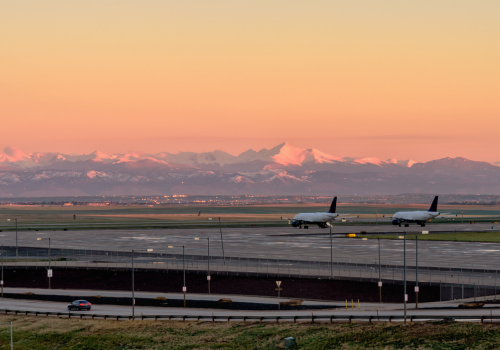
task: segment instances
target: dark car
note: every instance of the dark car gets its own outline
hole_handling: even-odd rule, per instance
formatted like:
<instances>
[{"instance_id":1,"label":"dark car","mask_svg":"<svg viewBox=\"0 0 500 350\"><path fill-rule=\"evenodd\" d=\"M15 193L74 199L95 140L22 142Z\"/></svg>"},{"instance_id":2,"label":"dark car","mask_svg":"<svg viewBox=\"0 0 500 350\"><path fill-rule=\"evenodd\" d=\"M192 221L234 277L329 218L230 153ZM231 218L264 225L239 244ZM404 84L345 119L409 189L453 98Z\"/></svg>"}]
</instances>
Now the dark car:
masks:
<instances>
[{"instance_id":1,"label":"dark car","mask_svg":"<svg viewBox=\"0 0 500 350\"><path fill-rule=\"evenodd\" d=\"M77 300L68 305L68 310L90 310L91 308L91 303L85 300Z\"/></svg>"}]
</instances>

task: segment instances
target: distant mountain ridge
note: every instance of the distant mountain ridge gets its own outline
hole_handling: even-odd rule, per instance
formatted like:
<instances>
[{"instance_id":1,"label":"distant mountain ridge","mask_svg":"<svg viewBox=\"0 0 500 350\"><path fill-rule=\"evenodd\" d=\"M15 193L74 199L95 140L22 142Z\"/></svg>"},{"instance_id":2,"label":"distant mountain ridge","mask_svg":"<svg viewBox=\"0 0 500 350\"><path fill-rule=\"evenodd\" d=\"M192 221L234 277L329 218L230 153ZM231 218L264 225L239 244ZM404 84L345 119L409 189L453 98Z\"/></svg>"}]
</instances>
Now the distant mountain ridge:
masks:
<instances>
[{"instance_id":1,"label":"distant mountain ridge","mask_svg":"<svg viewBox=\"0 0 500 350\"><path fill-rule=\"evenodd\" d=\"M382 159L366 157L355 158L330 155L315 149L300 149L285 142L270 149L248 150L236 156L220 150L199 153L191 152L168 153L164 152L154 154L131 152L108 155L98 151L87 154L78 155L55 152L36 152L27 154L16 148L8 147L0 155L0 196L95 195L101 194L118 195L135 194L139 195L168 194L325 194L379 194L416 193L471 193L500 194L500 163L477 162L463 158L445 158L419 164L412 160Z\"/></svg>"},{"instance_id":2,"label":"distant mountain ridge","mask_svg":"<svg viewBox=\"0 0 500 350\"><path fill-rule=\"evenodd\" d=\"M131 152L120 154L107 155L99 151L95 151L89 154L75 155L70 155L57 152L37 152L26 154L20 150L12 147L6 147L3 154L0 154L0 165L26 169L50 165L61 162L81 162L90 161L111 164L149 160L161 163L173 163L194 166L214 165L221 166L236 164L259 163L266 163L272 168L292 166L302 166L306 164L333 164L338 163L361 164L369 164L381 166L392 164L409 167L417 162L410 160L400 160L392 159L384 160L369 157L357 158L334 156L327 154L316 149L300 149L285 142L273 148L256 151L250 149L236 156L220 150L199 153L191 152L181 152L173 154L165 152L154 154Z\"/></svg>"}]
</instances>

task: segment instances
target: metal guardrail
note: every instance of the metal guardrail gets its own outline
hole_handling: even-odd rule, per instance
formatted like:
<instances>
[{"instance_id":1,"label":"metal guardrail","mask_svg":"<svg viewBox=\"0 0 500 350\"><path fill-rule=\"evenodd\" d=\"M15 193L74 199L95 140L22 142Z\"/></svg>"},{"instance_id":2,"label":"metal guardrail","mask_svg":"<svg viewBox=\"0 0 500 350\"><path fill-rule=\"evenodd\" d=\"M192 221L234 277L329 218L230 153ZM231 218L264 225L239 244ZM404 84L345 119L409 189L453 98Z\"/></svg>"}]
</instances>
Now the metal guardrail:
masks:
<instances>
[{"instance_id":1,"label":"metal guardrail","mask_svg":"<svg viewBox=\"0 0 500 350\"><path fill-rule=\"evenodd\" d=\"M403 315L337 315L315 315L311 312L311 316L307 315L295 316L226 316L204 315L146 315L136 316L137 319L146 320L150 319L159 320L198 320L207 320L213 322L217 320L229 321L233 320L244 321L272 321L289 320L294 322L301 321L310 321L313 323L320 320L332 322L335 321L349 321L358 320L372 322L389 321L387 322L397 321L401 322L405 319ZM85 318L111 320L132 320L132 315L114 315L62 312L49 312L3 309L5 315L10 314L32 316L37 316L76 317L81 319ZM460 320L479 321L483 324L485 320L487 321L500 320L500 315L411 315L406 318L409 322L419 321L427 321L432 320L451 321Z\"/></svg>"}]
</instances>

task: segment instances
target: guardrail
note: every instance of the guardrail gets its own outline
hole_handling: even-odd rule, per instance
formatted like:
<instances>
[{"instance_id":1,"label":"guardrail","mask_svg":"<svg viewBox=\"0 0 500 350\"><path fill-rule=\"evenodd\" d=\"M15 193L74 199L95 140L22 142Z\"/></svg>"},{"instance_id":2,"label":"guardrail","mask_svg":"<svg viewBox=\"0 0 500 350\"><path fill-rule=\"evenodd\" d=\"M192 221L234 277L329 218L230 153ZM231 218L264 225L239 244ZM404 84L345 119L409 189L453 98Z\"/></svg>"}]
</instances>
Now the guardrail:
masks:
<instances>
[{"instance_id":1,"label":"guardrail","mask_svg":"<svg viewBox=\"0 0 500 350\"><path fill-rule=\"evenodd\" d=\"M154 319L155 321L160 320L194 320L198 321L202 320L215 321L260 321L276 321L278 324L281 319L295 322L299 321L309 321L313 323L316 321L329 321L331 324L334 321L350 321L357 320L370 322L393 321L400 322L404 321L404 315L327 315L315 315L311 312L311 316L307 315L285 316L226 316L204 315L146 315L136 316L135 318L143 320ZM117 320L132 320L132 315L113 315L65 312L49 312L3 309L4 314L42 316L71 317L91 319ZM407 320L411 322L436 320L450 322L457 320L479 321L483 324L485 320L487 321L500 320L500 315L408 315Z\"/></svg>"}]
</instances>

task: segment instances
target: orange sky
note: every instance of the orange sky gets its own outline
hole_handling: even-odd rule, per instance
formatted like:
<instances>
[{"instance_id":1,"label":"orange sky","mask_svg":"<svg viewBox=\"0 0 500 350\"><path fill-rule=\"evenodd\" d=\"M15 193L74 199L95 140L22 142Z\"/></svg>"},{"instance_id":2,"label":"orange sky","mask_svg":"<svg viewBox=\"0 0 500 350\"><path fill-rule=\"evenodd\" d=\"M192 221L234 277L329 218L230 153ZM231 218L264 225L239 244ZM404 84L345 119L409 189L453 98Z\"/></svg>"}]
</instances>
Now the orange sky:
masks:
<instances>
[{"instance_id":1,"label":"orange sky","mask_svg":"<svg viewBox=\"0 0 500 350\"><path fill-rule=\"evenodd\" d=\"M249 148L272 147L285 140L298 147L315 148L334 155L427 160L448 156L462 156L478 160L500 161L500 97L500 0L474 2L458 0L414 2L406 1L292 1L136 1L11 1L0 4L0 149L9 145L26 151L91 152L96 149L109 153L133 150L148 152L207 151L218 148L236 154Z\"/></svg>"}]
</instances>

